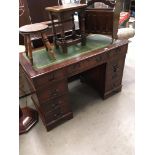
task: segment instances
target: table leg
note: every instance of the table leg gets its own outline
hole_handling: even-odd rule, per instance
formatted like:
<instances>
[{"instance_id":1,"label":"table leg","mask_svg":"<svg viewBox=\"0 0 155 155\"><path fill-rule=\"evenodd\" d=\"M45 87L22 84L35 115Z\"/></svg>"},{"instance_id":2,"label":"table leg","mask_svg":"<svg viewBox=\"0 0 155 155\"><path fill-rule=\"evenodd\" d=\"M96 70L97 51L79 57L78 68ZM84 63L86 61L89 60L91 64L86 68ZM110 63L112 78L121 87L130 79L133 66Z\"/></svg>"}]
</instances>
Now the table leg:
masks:
<instances>
[{"instance_id":1,"label":"table leg","mask_svg":"<svg viewBox=\"0 0 155 155\"><path fill-rule=\"evenodd\" d=\"M27 36L27 43L29 56L30 61L33 66L33 60L32 53L31 40L29 33Z\"/></svg>"},{"instance_id":2,"label":"table leg","mask_svg":"<svg viewBox=\"0 0 155 155\"><path fill-rule=\"evenodd\" d=\"M79 22L79 26L81 34L81 37L82 41L81 42L82 46L85 46L86 45L86 41L85 28L85 21L84 14L84 10L81 10L78 14Z\"/></svg>"},{"instance_id":3,"label":"table leg","mask_svg":"<svg viewBox=\"0 0 155 155\"><path fill-rule=\"evenodd\" d=\"M75 28L74 17L74 12L72 15L72 25L73 23L72 30L72 38L74 39L76 36Z\"/></svg>"},{"instance_id":4,"label":"table leg","mask_svg":"<svg viewBox=\"0 0 155 155\"><path fill-rule=\"evenodd\" d=\"M50 43L48 39L46 34L43 32L41 33L42 39L42 40L44 44L49 55L54 59L55 59L55 55L54 51L53 51Z\"/></svg>"},{"instance_id":5,"label":"table leg","mask_svg":"<svg viewBox=\"0 0 155 155\"><path fill-rule=\"evenodd\" d=\"M56 32L54 20L52 13L49 13L49 17L52 23L52 27L53 33L54 34L53 37L53 42L56 48L60 48L59 47L56 41L57 41L57 37Z\"/></svg>"},{"instance_id":6,"label":"table leg","mask_svg":"<svg viewBox=\"0 0 155 155\"><path fill-rule=\"evenodd\" d=\"M26 56L28 56L28 51L27 38L25 34L24 36L24 40L25 50Z\"/></svg>"},{"instance_id":7,"label":"table leg","mask_svg":"<svg viewBox=\"0 0 155 155\"><path fill-rule=\"evenodd\" d=\"M61 33L60 31L61 35L61 44L63 45L61 45L63 53L67 53L67 48L65 38L64 25L63 26L64 16L61 12L58 16L58 20L59 18Z\"/></svg>"}]
</instances>

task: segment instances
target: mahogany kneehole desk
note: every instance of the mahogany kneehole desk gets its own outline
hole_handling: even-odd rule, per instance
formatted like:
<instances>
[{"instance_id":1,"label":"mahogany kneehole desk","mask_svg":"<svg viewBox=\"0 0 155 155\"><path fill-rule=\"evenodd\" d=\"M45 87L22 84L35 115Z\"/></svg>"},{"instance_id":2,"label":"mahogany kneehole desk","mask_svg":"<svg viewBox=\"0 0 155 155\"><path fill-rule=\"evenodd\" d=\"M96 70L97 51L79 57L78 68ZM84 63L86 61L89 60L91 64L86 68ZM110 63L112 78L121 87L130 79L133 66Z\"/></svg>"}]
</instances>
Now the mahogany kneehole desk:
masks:
<instances>
[{"instance_id":1,"label":"mahogany kneehole desk","mask_svg":"<svg viewBox=\"0 0 155 155\"><path fill-rule=\"evenodd\" d=\"M110 44L111 40L105 47L101 47L95 48L103 43L101 42L95 45L97 46L91 45L96 42L94 41L89 44L89 39L87 42L87 47L83 47L74 45L73 49L74 49L73 53L79 52L74 50L78 48L88 48L89 50L85 52L76 55L72 55L66 58L64 55L63 60L59 60L59 56L57 54L57 60L50 64L50 61L47 61L48 65L37 66L37 64L35 68L35 52L34 55L34 65L32 68L30 61L24 56L24 52L20 54L20 64L27 78L33 86L36 92L32 97L32 99L47 130L48 131L62 122L69 119L73 118L73 114L69 100L68 82L68 78L81 73L82 79L87 83L91 85L99 92L100 96L104 99L120 91L122 87L122 79L125 60L126 55L128 46L128 40L120 41L122 40L117 40L114 44ZM45 62L43 60L44 56L42 55L40 63ZM44 54L44 51L40 51L37 53ZM94 50L89 47L89 45L94 47ZM83 51L86 49L80 49Z\"/></svg>"}]
</instances>

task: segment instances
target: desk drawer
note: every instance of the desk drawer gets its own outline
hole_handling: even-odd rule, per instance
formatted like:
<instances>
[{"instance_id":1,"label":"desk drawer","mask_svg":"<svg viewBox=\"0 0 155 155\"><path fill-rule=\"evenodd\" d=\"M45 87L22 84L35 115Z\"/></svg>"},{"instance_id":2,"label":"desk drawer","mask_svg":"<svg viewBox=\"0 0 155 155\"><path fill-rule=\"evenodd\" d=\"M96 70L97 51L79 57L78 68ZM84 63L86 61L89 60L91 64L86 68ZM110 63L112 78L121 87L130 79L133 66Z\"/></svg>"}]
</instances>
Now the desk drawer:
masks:
<instances>
[{"instance_id":1,"label":"desk drawer","mask_svg":"<svg viewBox=\"0 0 155 155\"><path fill-rule=\"evenodd\" d=\"M45 103L45 102L54 98L60 96L66 92L68 91L68 86L66 81L60 81L55 83L54 83L48 86L44 87L43 88L36 91L36 93L40 102L41 103Z\"/></svg>"},{"instance_id":2,"label":"desk drawer","mask_svg":"<svg viewBox=\"0 0 155 155\"><path fill-rule=\"evenodd\" d=\"M47 113L43 116L45 116L44 119L45 117L45 121L47 124L53 121L55 121L62 118L63 116L71 112L71 107L68 105L64 105L60 107L59 107L53 111L51 111Z\"/></svg>"},{"instance_id":3,"label":"desk drawer","mask_svg":"<svg viewBox=\"0 0 155 155\"><path fill-rule=\"evenodd\" d=\"M68 75L74 75L87 70L91 68L95 67L105 62L105 59L106 55L104 54L100 55L98 55L92 58L89 58L78 63L73 64L68 67L67 70Z\"/></svg>"},{"instance_id":4,"label":"desk drawer","mask_svg":"<svg viewBox=\"0 0 155 155\"><path fill-rule=\"evenodd\" d=\"M118 47L109 51L106 52L107 58L109 59L113 59L117 57L117 56L121 57L119 56L123 55L121 56L126 55L126 50L127 46L125 45L121 47Z\"/></svg>"},{"instance_id":5,"label":"desk drawer","mask_svg":"<svg viewBox=\"0 0 155 155\"><path fill-rule=\"evenodd\" d=\"M122 76L124 67L125 57L126 56L121 56L120 58L116 58L111 61L109 61L109 63L107 65L107 76L109 77L110 76L114 78L116 78L118 76Z\"/></svg>"},{"instance_id":6,"label":"desk drawer","mask_svg":"<svg viewBox=\"0 0 155 155\"><path fill-rule=\"evenodd\" d=\"M106 83L106 91L112 90L117 87L121 85L122 81L121 77L120 79L115 79L117 80L110 81Z\"/></svg>"},{"instance_id":7,"label":"desk drawer","mask_svg":"<svg viewBox=\"0 0 155 155\"><path fill-rule=\"evenodd\" d=\"M43 112L47 113L51 111L53 111L58 108L62 106L63 105L65 105L69 103L68 95L64 95L50 100L49 100L39 106L42 108Z\"/></svg>"},{"instance_id":8,"label":"desk drawer","mask_svg":"<svg viewBox=\"0 0 155 155\"><path fill-rule=\"evenodd\" d=\"M65 71L61 69L62 70L54 71L54 72L42 75L40 75L40 76L35 78L34 80L34 84L36 88L39 88L45 85L45 84L49 84L48 85L53 83L54 82L55 82L64 78L65 76Z\"/></svg>"}]
</instances>

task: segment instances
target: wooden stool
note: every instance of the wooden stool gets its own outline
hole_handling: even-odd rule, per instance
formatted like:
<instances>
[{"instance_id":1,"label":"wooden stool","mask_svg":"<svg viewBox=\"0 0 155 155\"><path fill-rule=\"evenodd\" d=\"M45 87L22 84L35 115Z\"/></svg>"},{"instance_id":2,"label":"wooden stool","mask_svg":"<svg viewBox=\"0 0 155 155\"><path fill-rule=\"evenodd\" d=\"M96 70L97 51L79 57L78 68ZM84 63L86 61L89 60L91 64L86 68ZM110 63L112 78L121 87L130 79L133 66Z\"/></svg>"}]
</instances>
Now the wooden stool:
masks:
<instances>
[{"instance_id":1,"label":"wooden stool","mask_svg":"<svg viewBox=\"0 0 155 155\"><path fill-rule=\"evenodd\" d=\"M55 54L53 50L52 49L50 42L49 42L46 33L45 35L45 31L48 29L48 25L43 24L39 23L34 24L27 25L20 27L19 32L20 30L20 33L24 36L24 40L25 48L26 56L28 56L32 65L33 65L32 49L31 44L31 40L30 35L32 34L41 33L42 40L44 44L44 46L45 46L48 53L54 60L55 58Z\"/></svg>"},{"instance_id":2,"label":"wooden stool","mask_svg":"<svg viewBox=\"0 0 155 155\"><path fill-rule=\"evenodd\" d=\"M47 10L51 19L52 26L54 37L53 36L53 41L55 45L56 48L60 46L61 46L63 53L67 53L67 47L81 42L81 45L84 46L86 45L85 25L84 20L85 22L84 15L84 11L87 6L86 4L66 4L62 5L49 7L46 7L45 10ZM66 35L65 33L65 29L64 27L66 22L72 22L73 26L72 27L72 35ZM80 36L78 33L77 35L75 29L74 16L75 12L79 13L78 14L79 24L79 28ZM56 27L59 27L60 31L60 37L57 36ZM57 21L57 22L54 21L56 17Z\"/></svg>"}]
</instances>

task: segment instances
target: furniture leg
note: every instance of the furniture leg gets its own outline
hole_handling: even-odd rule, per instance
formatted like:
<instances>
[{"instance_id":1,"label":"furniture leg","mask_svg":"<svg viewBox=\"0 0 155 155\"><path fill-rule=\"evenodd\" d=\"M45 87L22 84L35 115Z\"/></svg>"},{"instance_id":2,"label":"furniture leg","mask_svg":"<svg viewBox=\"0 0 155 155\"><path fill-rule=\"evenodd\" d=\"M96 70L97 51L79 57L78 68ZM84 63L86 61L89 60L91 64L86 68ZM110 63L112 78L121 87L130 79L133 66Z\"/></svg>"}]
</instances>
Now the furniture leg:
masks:
<instances>
[{"instance_id":1,"label":"furniture leg","mask_svg":"<svg viewBox=\"0 0 155 155\"><path fill-rule=\"evenodd\" d=\"M74 18L74 14L72 14L72 23L73 25L72 30L72 34L73 40L76 36L75 27Z\"/></svg>"},{"instance_id":2,"label":"furniture leg","mask_svg":"<svg viewBox=\"0 0 155 155\"><path fill-rule=\"evenodd\" d=\"M27 41L27 37L28 36L24 35L24 39L25 51L27 58L28 56L28 48Z\"/></svg>"},{"instance_id":3,"label":"furniture leg","mask_svg":"<svg viewBox=\"0 0 155 155\"><path fill-rule=\"evenodd\" d=\"M31 40L29 33L27 36L27 43L29 56L30 61L33 66L33 60L32 53Z\"/></svg>"},{"instance_id":4,"label":"furniture leg","mask_svg":"<svg viewBox=\"0 0 155 155\"><path fill-rule=\"evenodd\" d=\"M64 25L63 26L64 16L61 12L58 16L59 22L60 20L60 26L61 24L60 28L61 26L61 30L60 34L61 32L62 45L61 45L63 53L67 53L67 48L65 38Z\"/></svg>"},{"instance_id":5,"label":"furniture leg","mask_svg":"<svg viewBox=\"0 0 155 155\"><path fill-rule=\"evenodd\" d=\"M48 39L46 34L43 32L41 33L42 39L42 40L46 48L49 55L54 59L56 59L55 56L55 55L54 51L53 51L50 43Z\"/></svg>"},{"instance_id":6,"label":"furniture leg","mask_svg":"<svg viewBox=\"0 0 155 155\"><path fill-rule=\"evenodd\" d=\"M52 13L49 13L49 18L50 18L52 22L52 25L53 35L54 33L53 38L53 42L56 48L60 48L59 47L56 41L57 39L55 26L54 19Z\"/></svg>"},{"instance_id":7,"label":"furniture leg","mask_svg":"<svg viewBox=\"0 0 155 155\"><path fill-rule=\"evenodd\" d=\"M86 41L85 30L85 23L84 25L85 21L84 14L84 10L81 10L81 13L80 11L78 15L79 21L79 26L80 28L82 41L81 42L82 46L85 46L86 45Z\"/></svg>"}]
</instances>

